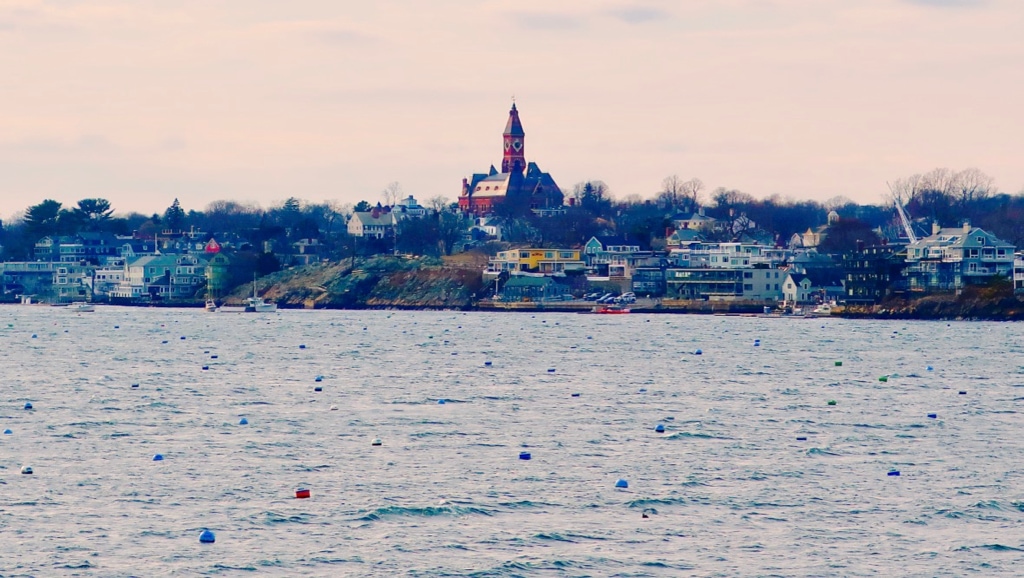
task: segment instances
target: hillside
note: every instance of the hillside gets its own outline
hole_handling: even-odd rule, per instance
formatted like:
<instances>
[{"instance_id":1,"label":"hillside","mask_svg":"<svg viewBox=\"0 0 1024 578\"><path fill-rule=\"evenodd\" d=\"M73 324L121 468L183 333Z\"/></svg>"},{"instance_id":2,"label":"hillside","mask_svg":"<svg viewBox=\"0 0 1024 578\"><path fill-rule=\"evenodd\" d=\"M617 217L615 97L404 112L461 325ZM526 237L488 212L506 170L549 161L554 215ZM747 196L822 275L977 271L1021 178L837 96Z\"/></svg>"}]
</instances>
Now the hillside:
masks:
<instances>
[{"instance_id":1,"label":"hillside","mask_svg":"<svg viewBox=\"0 0 1024 578\"><path fill-rule=\"evenodd\" d=\"M424 257L377 256L366 259L357 259L354 269L348 260L338 263L317 264L286 270L261 278L257 284L258 294L284 308L448 308L461 309L471 307L482 288L482 269L478 259L462 257L458 259L441 260ZM227 298L229 302L242 300L251 293L251 286L241 286Z\"/></svg>"}]
</instances>

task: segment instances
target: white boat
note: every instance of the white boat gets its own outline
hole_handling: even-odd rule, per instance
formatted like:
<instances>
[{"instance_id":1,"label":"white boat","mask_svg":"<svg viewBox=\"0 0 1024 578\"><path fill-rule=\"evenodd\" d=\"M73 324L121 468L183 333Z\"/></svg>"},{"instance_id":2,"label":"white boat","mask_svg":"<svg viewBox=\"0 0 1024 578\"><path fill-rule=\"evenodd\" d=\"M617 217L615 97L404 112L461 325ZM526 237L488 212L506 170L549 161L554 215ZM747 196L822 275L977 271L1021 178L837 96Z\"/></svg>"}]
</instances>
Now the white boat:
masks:
<instances>
[{"instance_id":1,"label":"white boat","mask_svg":"<svg viewBox=\"0 0 1024 578\"><path fill-rule=\"evenodd\" d=\"M267 312L273 312L277 310L277 305L274 303L266 302L263 298L256 296L247 299L245 309L244 307L245 312L254 312L258 313Z\"/></svg>"},{"instance_id":2,"label":"white boat","mask_svg":"<svg viewBox=\"0 0 1024 578\"><path fill-rule=\"evenodd\" d=\"M205 307L206 311L213 312L217 311L218 308L214 299L210 298L206 300Z\"/></svg>"},{"instance_id":3,"label":"white boat","mask_svg":"<svg viewBox=\"0 0 1024 578\"><path fill-rule=\"evenodd\" d=\"M830 316L833 314L834 303L822 303L810 311L811 316L819 317Z\"/></svg>"},{"instance_id":4,"label":"white boat","mask_svg":"<svg viewBox=\"0 0 1024 578\"><path fill-rule=\"evenodd\" d=\"M78 313L87 312L95 312L95 307L93 304L85 302L73 302L67 306L69 311Z\"/></svg>"}]
</instances>

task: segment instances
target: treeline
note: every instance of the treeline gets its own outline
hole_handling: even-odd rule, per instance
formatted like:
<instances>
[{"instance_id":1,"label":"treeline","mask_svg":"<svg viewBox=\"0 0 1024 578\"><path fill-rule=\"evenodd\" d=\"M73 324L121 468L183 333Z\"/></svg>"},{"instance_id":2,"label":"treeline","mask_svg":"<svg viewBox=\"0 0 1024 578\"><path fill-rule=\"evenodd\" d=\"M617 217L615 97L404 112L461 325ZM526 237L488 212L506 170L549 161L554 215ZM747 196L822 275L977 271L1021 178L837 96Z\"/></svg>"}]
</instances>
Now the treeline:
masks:
<instances>
[{"instance_id":1,"label":"treeline","mask_svg":"<svg viewBox=\"0 0 1024 578\"><path fill-rule=\"evenodd\" d=\"M666 177L658 194L646 199L636 194L617 198L602 181L581 182L568 191L563 213L534 215L526 199L499 204L491 220L503 230L503 241L545 247L579 246L595 234L621 234L645 247L657 247L677 216L704 210L706 215L717 220L719 226L701 233L710 241L753 239L785 246L792 236L825 224L829 210L838 212L841 221L830 228L823 250L844 251L859 241L874 243L881 237L897 238L901 225L892 205L899 202L916 221L919 236L927 234L933 221L945 226L956 226L966 219L1018 247L1024 246L1024 195L998 192L989 176L976 169L957 171L939 169L893 181L881 205L862 205L840 196L825 201L795 200L774 195L759 199L742 191L721 187L708 191L699 179L682 180L677 176ZM177 199L163 211L149 215L134 213L116 215L108 200L95 198L82 200L70 208L50 199L27 208L22 216L0 226L3 260L31 259L35 243L44 236L97 232L151 237L163 231L205 231L206 235L282 254L290 253L289 245L304 239L317 242L323 257L333 259L391 251L435 256L449 254L466 246L484 243L482 232L472 229L474 221L443 197L433 197L427 204L427 217L400 219L395 237L378 240L352 239L345 227L354 210L366 211L381 204L364 200L353 206L333 202L311 203L292 198L269 208L230 201L214 201L201 211L181 207ZM400 185L392 182L381 194L383 206L394 205L401 195Z\"/></svg>"}]
</instances>

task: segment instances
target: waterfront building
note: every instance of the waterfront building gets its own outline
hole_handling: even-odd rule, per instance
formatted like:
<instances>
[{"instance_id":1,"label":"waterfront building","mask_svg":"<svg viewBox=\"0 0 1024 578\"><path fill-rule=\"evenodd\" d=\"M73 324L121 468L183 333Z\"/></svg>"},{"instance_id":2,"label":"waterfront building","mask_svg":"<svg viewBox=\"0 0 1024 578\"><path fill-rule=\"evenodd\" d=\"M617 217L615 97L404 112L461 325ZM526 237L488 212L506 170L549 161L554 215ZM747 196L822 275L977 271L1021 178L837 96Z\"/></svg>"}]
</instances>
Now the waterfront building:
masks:
<instances>
[{"instance_id":1,"label":"waterfront building","mask_svg":"<svg viewBox=\"0 0 1024 578\"><path fill-rule=\"evenodd\" d=\"M908 245L904 271L910 291L928 292L933 291L960 291L965 285L983 283L996 276L1013 278L1014 260L1014 246L977 227L973 227L966 221L961 227L941 228L935 223L931 235Z\"/></svg>"},{"instance_id":2,"label":"waterfront building","mask_svg":"<svg viewBox=\"0 0 1024 578\"><path fill-rule=\"evenodd\" d=\"M490 260L486 272L492 275L507 271L537 272L549 275L571 271L584 271L585 263L580 259L580 250L566 249L541 249L525 248L499 252Z\"/></svg>"},{"instance_id":3,"label":"waterfront building","mask_svg":"<svg viewBox=\"0 0 1024 578\"><path fill-rule=\"evenodd\" d=\"M859 243L857 250L843 255L842 265L845 277L845 301L852 304L856 303L869 304L877 303L895 292L900 292L905 289L903 274L905 258L905 245L892 244L869 246Z\"/></svg>"}]
</instances>

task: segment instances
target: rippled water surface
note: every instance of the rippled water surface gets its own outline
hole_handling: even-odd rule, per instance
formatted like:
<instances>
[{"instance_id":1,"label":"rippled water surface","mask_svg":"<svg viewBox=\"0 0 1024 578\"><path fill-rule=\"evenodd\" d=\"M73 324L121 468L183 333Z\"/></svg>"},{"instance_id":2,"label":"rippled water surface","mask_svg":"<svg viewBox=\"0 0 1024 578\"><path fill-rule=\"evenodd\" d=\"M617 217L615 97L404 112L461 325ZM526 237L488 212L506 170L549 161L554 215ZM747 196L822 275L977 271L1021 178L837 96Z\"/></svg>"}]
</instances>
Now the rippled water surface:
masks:
<instances>
[{"instance_id":1,"label":"rippled water surface","mask_svg":"<svg viewBox=\"0 0 1024 578\"><path fill-rule=\"evenodd\" d=\"M807 320L709 316L287 311L264 315L105 307L82 315L55 307L0 307L0 428L13 432L0 436L0 575L161 576L234 575L411 576L703 576L1020 575L1024 556L1024 444L1020 412L1024 402L1024 353L1021 324ZM197 541L204 527L216 532L214 545ZM311 499L293 497L299 487L310 489Z\"/></svg>"}]
</instances>

